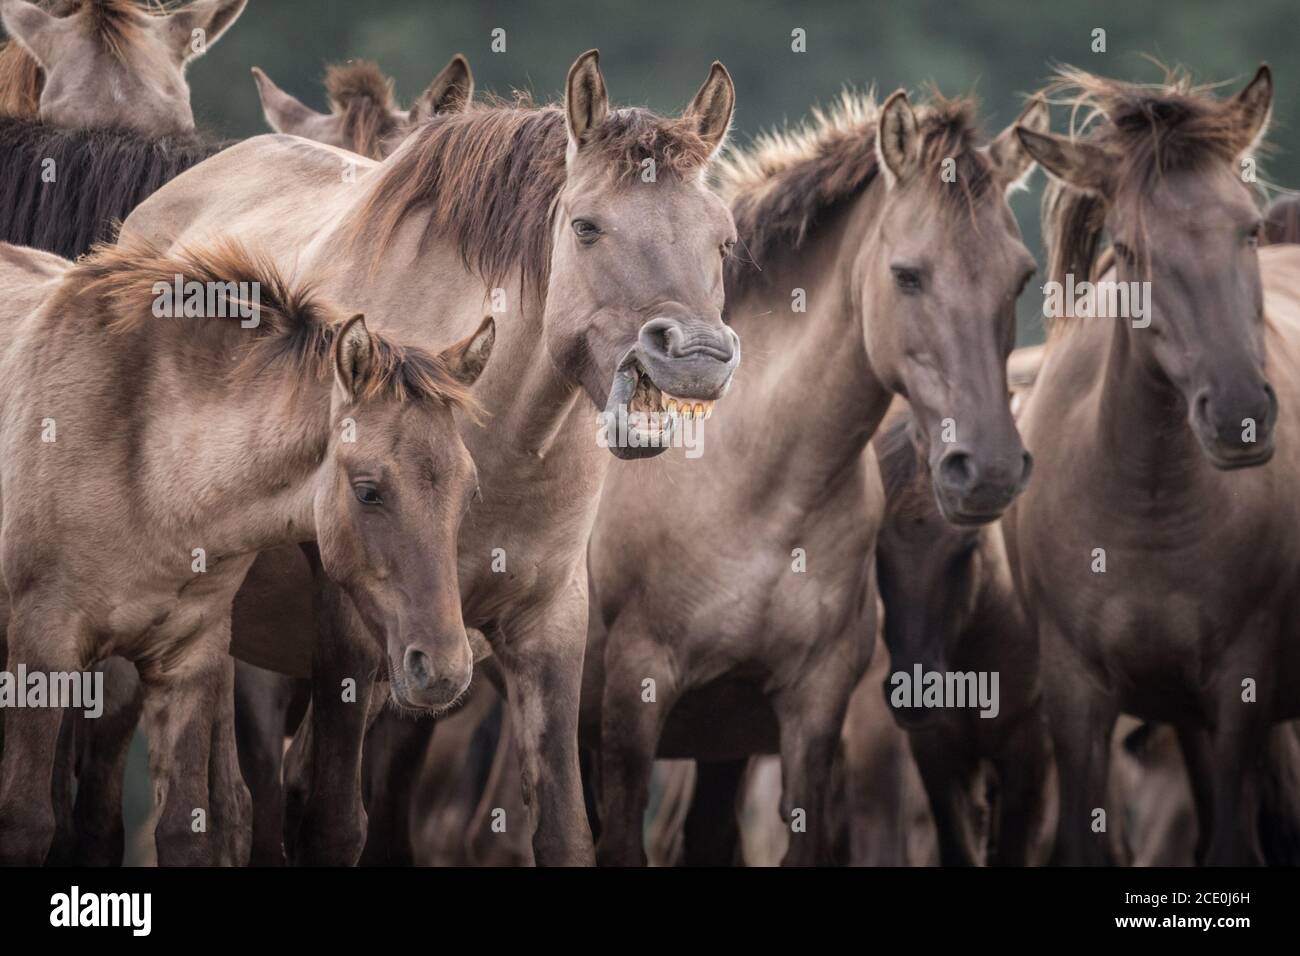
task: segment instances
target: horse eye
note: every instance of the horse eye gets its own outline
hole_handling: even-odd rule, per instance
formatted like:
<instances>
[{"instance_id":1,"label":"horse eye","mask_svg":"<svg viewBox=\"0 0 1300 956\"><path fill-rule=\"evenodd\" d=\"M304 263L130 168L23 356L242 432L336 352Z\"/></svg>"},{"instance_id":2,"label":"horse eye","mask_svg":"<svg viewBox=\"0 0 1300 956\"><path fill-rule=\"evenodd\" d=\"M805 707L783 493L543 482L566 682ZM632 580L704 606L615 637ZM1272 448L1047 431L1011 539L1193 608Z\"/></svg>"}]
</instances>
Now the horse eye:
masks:
<instances>
[{"instance_id":1,"label":"horse eye","mask_svg":"<svg viewBox=\"0 0 1300 956\"><path fill-rule=\"evenodd\" d=\"M735 240L729 239L722 243L721 248L721 255L725 258L731 254L735 245Z\"/></svg>"},{"instance_id":2,"label":"horse eye","mask_svg":"<svg viewBox=\"0 0 1300 956\"><path fill-rule=\"evenodd\" d=\"M1259 247L1263 226L1261 222L1256 222L1252 227L1246 237L1246 242L1249 247L1254 248Z\"/></svg>"},{"instance_id":3,"label":"horse eye","mask_svg":"<svg viewBox=\"0 0 1300 956\"><path fill-rule=\"evenodd\" d=\"M1130 247L1123 243L1115 242L1112 246L1117 257L1121 258L1127 263L1131 264L1135 261L1135 257Z\"/></svg>"},{"instance_id":4,"label":"horse eye","mask_svg":"<svg viewBox=\"0 0 1300 956\"><path fill-rule=\"evenodd\" d=\"M911 268L895 266L891 269L896 286L902 291L910 294L920 292L922 287L922 278L919 271Z\"/></svg>"},{"instance_id":5,"label":"horse eye","mask_svg":"<svg viewBox=\"0 0 1300 956\"><path fill-rule=\"evenodd\" d=\"M589 221L581 219L577 219L572 222L572 226L579 239L585 243L593 243L601 234L600 229L593 223Z\"/></svg>"},{"instance_id":6,"label":"horse eye","mask_svg":"<svg viewBox=\"0 0 1300 956\"><path fill-rule=\"evenodd\" d=\"M377 488L372 485L364 484L354 485L354 494L358 501L366 505L378 505L382 503L382 499Z\"/></svg>"}]
</instances>

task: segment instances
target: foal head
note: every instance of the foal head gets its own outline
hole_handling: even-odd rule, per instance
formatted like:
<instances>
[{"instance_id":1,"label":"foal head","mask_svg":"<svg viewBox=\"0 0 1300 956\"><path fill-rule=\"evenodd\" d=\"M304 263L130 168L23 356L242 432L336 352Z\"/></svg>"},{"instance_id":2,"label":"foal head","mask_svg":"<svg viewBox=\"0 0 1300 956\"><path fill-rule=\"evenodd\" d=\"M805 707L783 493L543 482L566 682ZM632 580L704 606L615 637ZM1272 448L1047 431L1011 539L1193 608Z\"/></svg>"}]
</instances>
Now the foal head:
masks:
<instances>
[{"instance_id":1,"label":"foal head","mask_svg":"<svg viewBox=\"0 0 1300 956\"><path fill-rule=\"evenodd\" d=\"M474 83L468 60L457 53L408 111L399 109L395 100L392 80L384 75L373 62L363 60L330 66L327 70L325 84L331 108L330 114L318 113L275 85L261 69L252 68L266 121L275 132L295 135L379 159L393 150L406 130L436 114L459 111L472 99Z\"/></svg>"},{"instance_id":2,"label":"foal head","mask_svg":"<svg viewBox=\"0 0 1300 956\"><path fill-rule=\"evenodd\" d=\"M1278 401L1265 376L1263 299L1257 253L1263 223L1245 173L1253 167L1252 152L1266 131L1273 93L1271 72L1264 65L1235 97L1219 100L1178 74L1159 87L1124 83L1064 69L1052 88L1069 93L1069 102L1085 117L1082 130L1069 138L1027 130L1020 133L1024 146L1058 181L1044 198L1045 230L1050 237L1053 280L1070 273L1079 281L1091 278L1103 234L1109 237L1119 282L1149 284L1148 313L1129 335L1133 357L1156 381L1171 385L1185 404L1189 425L1207 459L1221 470L1261 464L1271 458Z\"/></svg>"},{"instance_id":3,"label":"foal head","mask_svg":"<svg viewBox=\"0 0 1300 956\"><path fill-rule=\"evenodd\" d=\"M189 90L184 73L189 62L207 50L239 16L248 0L198 0L169 13L151 14L132 0L60 0L48 9L26 0L0 0L0 18L7 32L30 53L44 71L39 110L40 118L51 125L78 127L120 126L157 138L194 129Z\"/></svg>"},{"instance_id":4,"label":"foal head","mask_svg":"<svg viewBox=\"0 0 1300 956\"><path fill-rule=\"evenodd\" d=\"M862 303L867 351L872 367L888 387L909 399L919 440L926 447L936 498L945 518L955 524L977 524L996 519L1028 481L1031 464L1009 412L1005 363L1015 339L1015 302L1036 268L1004 195L1030 171L1032 163L1009 128L982 149L974 146L971 103L938 99L916 112L900 90L879 109L875 137L876 158L885 183L882 205L856 258L854 282ZM1033 101L1018 122L1046 126L1046 103Z\"/></svg>"}]
</instances>

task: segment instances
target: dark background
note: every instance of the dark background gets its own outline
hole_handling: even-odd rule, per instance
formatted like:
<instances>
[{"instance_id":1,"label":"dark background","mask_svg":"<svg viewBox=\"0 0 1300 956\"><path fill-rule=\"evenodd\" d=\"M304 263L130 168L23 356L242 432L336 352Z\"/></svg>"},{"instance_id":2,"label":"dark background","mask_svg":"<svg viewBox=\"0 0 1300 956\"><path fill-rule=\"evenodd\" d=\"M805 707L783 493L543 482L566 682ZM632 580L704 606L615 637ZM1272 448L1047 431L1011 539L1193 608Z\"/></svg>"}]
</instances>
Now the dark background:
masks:
<instances>
[{"instance_id":1,"label":"dark background","mask_svg":"<svg viewBox=\"0 0 1300 956\"><path fill-rule=\"evenodd\" d=\"M1055 2L1022 0L875 2L780 3L769 0L555 0L545 3L505 3L476 0L252 0L240 21L189 71L198 123L223 135L242 136L266 131L249 67L259 65L281 86L318 110L328 109L320 82L325 63L356 57L373 58L394 78L401 104L407 105L456 51L468 56L479 88L502 93L528 88L540 99L558 97L571 60L587 48L598 47L612 99L621 104L649 106L663 112L681 110L701 83L713 58L721 60L734 76L738 98L733 143L743 144L762 129L803 119L811 105L829 102L843 86L920 89L929 81L948 94L974 92L983 104L986 129L994 133L1016 117L1025 94L1038 88L1055 63L1069 63L1106 75L1149 82L1162 75L1142 54L1189 67L1200 82L1232 81L1223 92L1234 92L1263 60L1273 65L1277 87L1271 140L1278 148L1261 166L1261 178L1284 187L1300 187L1300 0L1203 0ZM1030 192L1012 201L1031 248L1038 250L1039 172ZM1041 340L1035 296L1021 300L1021 343ZM491 53L491 32L498 27L506 31L506 52ZM791 52L791 30L806 30L807 53ZM1092 30L1105 29L1107 53L1092 53ZM1058 132L1067 124L1063 109L1052 120Z\"/></svg>"}]
</instances>

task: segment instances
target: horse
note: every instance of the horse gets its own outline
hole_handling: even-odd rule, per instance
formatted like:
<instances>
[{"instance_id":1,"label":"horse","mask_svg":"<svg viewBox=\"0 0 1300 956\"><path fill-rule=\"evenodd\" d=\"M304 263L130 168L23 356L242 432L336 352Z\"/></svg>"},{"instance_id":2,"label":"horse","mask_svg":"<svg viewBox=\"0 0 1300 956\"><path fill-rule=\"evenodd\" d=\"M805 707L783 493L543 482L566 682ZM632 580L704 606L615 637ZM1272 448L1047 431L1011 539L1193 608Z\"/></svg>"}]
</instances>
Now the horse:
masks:
<instances>
[{"instance_id":1,"label":"horse","mask_svg":"<svg viewBox=\"0 0 1300 956\"><path fill-rule=\"evenodd\" d=\"M1270 204L1265 213L1265 222L1263 240L1269 244L1290 243L1300 243L1300 196L1292 195L1279 196Z\"/></svg>"},{"instance_id":2,"label":"horse","mask_svg":"<svg viewBox=\"0 0 1300 956\"><path fill-rule=\"evenodd\" d=\"M641 824L654 757L733 761L776 748L781 756L783 821L793 829L785 863L802 865L820 859L831 828L825 800L848 700L868 664L877 624L873 555L885 497L867 444L896 392L910 397L931 450L936 494L949 521L990 522L1022 488L1031 468L1008 410L1005 362L1014 337L1014 301L1035 269L1004 196L1033 166L1009 128L983 147L977 146L973 102L936 97L915 107L902 89L878 106L871 96L849 94L797 133L766 137L722 166L719 187L738 223L739 251L727 260L727 313L750 353L697 458L666 456L647 468L613 470L589 545L594 598L584 687L583 740L599 752L599 861L604 864L644 864ZM1035 100L1021 114L1020 123L1046 123L1047 105Z\"/></svg>"},{"instance_id":3,"label":"horse","mask_svg":"<svg viewBox=\"0 0 1300 956\"><path fill-rule=\"evenodd\" d=\"M412 129L438 113L460 111L473 98L474 82L467 58L457 53L407 110L400 110L395 99L392 79L385 76L375 62L364 60L328 65L324 83L332 111L328 114L319 113L276 86L260 68L252 67L266 123L276 132L295 135L349 150L377 160L391 153Z\"/></svg>"},{"instance_id":4,"label":"horse","mask_svg":"<svg viewBox=\"0 0 1300 956\"><path fill-rule=\"evenodd\" d=\"M161 808L155 836L162 864L243 863L247 858L248 794L239 775L234 748L229 650L231 602L258 551L285 543L315 541L322 573L343 588L399 668L409 700L438 699L468 683L473 654L461 617L456 565L450 559L460 521L475 486L473 461L459 436L455 411L473 409L470 390L491 353L495 330L490 316L474 335L438 355L370 332L361 313L350 318L234 240L168 253L143 240L129 240L67 268L36 311L7 314L0 435L0 555L7 595L8 666L52 673L73 673L115 654L134 662L141 675L153 781ZM0 860L39 865L54 833L50 771L63 708L11 710L0 772ZM159 292L181 279L208 295L161 303Z\"/></svg>"},{"instance_id":5,"label":"horse","mask_svg":"<svg viewBox=\"0 0 1300 956\"><path fill-rule=\"evenodd\" d=\"M893 718L906 731L935 819L942 865L1023 865L1043 861L1051 748L1038 677L1038 648L1014 587L998 523L972 528L951 525L941 517L925 466L913 444L911 414L904 410L874 440L888 502L876 549L876 569L884 610L884 635L892 666L880 688L891 701L895 674L911 675L916 666L924 673L999 674L997 713L989 716L971 709L891 707ZM986 826L980 804L989 784L985 768L992 769L996 799Z\"/></svg>"},{"instance_id":6,"label":"horse","mask_svg":"<svg viewBox=\"0 0 1300 956\"><path fill-rule=\"evenodd\" d=\"M1106 838L1108 743L1118 713L1177 725L1185 750L1203 757L1197 799L1204 861L1211 864L1254 864L1263 860L1257 830L1260 766L1273 723L1300 716L1300 655L1289 623L1298 611L1291 587L1300 571L1294 475L1300 464L1300 292L1300 257L1290 245L1257 250L1263 220L1238 166L1265 135L1273 94L1272 72L1264 65L1235 96L1219 99L1176 72L1157 85L1128 84L1064 67L1048 89L1091 121L1067 136L1020 129L1020 141L1053 178L1044 198L1044 225L1053 291L1093 278L1105 236L1115 265L1099 278L1128 293L1128 309L1102 306L1103 319L1085 297L1052 323L1043 363L1019 422L1038 464L1037 478L1005 516L1003 525L1012 572L1040 645L1043 686L1060 782L1059 817L1053 859L1069 864L1107 864L1113 859Z\"/></svg>"},{"instance_id":7,"label":"horse","mask_svg":"<svg viewBox=\"0 0 1300 956\"><path fill-rule=\"evenodd\" d=\"M739 337L722 323L723 259L735 235L731 215L702 179L724 139L734 106L734 87L717 62L686 112L668 120L643 109L611 109L596 50L575 60L566 80L564 106L485 102L427 121L381 164L294 137L269 134L232 147L164 186L127 217L121 234L178 243L220 227L257 240L279 261L326 267L325 291L348 292L363 307L420 340L448 336L486 305L496 310L501 336L499 355L475 391L489 414L484 430L463 433L480 471L482 496L471 508L460 535L459 568L465 621L482 629L505 678L537 863L588 863L593 857L578 768L577 719L587 612L585 548L609 460L654 457L683 434L683 407L721 399L740 360ZM365 838L358 765L367 714L339 702L340 680L368 687L378 666L343 602L335 602L312 648L312 712L287 756L289 836L295 861L356 862ZM313 586L300 571L299 590Z\"/></svg>"},{"instance_id":8,"label":"horse","mask_svg":"<svg viewBox=\"0 0 1300 956\"><path fill-rule=\"evenodd\" d=\"M241 14L248 0L198 0L176 9L152 11L130 0L58 0L47 8L24 0L0 0L0 24L31 61L26 61L15 48L5 52L10 79L1 86L0 113L26 115L34 104L40 119L47 124L69 128L118 127L152 139L193 131L195 126L185 74L188 65L219 40Z\"/></svg>"}]
</instances>

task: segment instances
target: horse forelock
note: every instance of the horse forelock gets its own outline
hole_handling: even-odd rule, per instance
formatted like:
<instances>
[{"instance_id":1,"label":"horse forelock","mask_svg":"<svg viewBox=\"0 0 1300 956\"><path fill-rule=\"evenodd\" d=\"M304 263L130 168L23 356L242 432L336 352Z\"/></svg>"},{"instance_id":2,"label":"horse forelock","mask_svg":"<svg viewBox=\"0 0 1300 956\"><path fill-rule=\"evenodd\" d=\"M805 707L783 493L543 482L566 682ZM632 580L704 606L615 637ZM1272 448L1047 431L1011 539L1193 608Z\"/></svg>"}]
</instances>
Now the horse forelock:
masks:
<instances>
[{"instance_id":1,"label":"horse forelock","mask_svg":"<svg viewBox=\"0 0 1300 956\"><path fill-rule=\"evenodd\" d=\"M267 255L250 249L234 238L222 237L202 246L168 251L140 238L125 238L115 245L99 245L71 271L66 294L95 296L105 309L105 323L111 331L122 333L142 328L151 321L172 321L154 316L159 283L170 288L176 279L224 288L233 283L242 296L245 290L257 289L253 299L227 299L227 315L206 323L181 318L182 328L204 335L216 324L235 329L243 316L237 306L255 306L258 323L252 330L240 329L249 335L237 364L230 370L233 378L251 379L270 367L289 368L294 386L325 380L333 375L333 348L347 314L318 296L313 281L287 278ZM425 401L479 411L467 388L450 373L441 358L419 347L403 345L371 330L371 355L357 389L361 401L387 399L402 402Z\"/></svg>"},{"instance_id":2,"label":"horse forelock","mask_svg":"<svg viewBox=\"0 0 1300 956\"><path fill-rule=\"evenodd\" d=\"M829 109L814 109L809 120L795 129L761 134L750 149L734 151L718 165L717 189L731 207L744 256L733 256L726 261L729 292L758 280L768 260L799 249L832 211L860 195L876 180L879 170L875 142L880 111L873 94L845 90ZM947 98L934 91L914 109L919 124L921 168L937 168L946 158L955 161L953 181L937 176L931 178L936 210L942 213L960 208L972 212L975 203L991 193L995 178L990 162L977 147L976 102L971 97Z\"/></svg>"},{"instance_id":3,"label":"horse forelock","mask_svg":"<svg viewBox=\"0 0 1300 956\"><path fill-rule=\"evenodd\" d=\"M342 117L344 139L354 151L374 159L381 159L384 145L403 123L395 115L397 108L392 79L385 76L376 64L370 61L359 60L327 67L325 86L334 113Z\"/></svg>"},{"instance_id":4,"label":"horse forelock","mask_svg":"<svg viewBox=\"0 0 1300 956\"><path fill-rule=\"evenodd\" d=\"M525 286L542 296L549 276L552 215L566 179L567 132L564 111L557 105L537 106L521 93L512 101L488 99L460 112L435 115L418 127L403 146L377 170L378 183L353 220L353 237L376 231L375 263L382 258L402 225L417 212L427 215L421 236L422 245L442 235L455 241L465 268L488 282L500 281L516 269ZM583 140L583 154L608 163L612 179L627 180L641 172L645 159L654 159L656 176L685 178L703 171L712 152L688 120L664 118L640 108L612 110L603 124L587 132Z\"/></svg>"}]
</instances>

